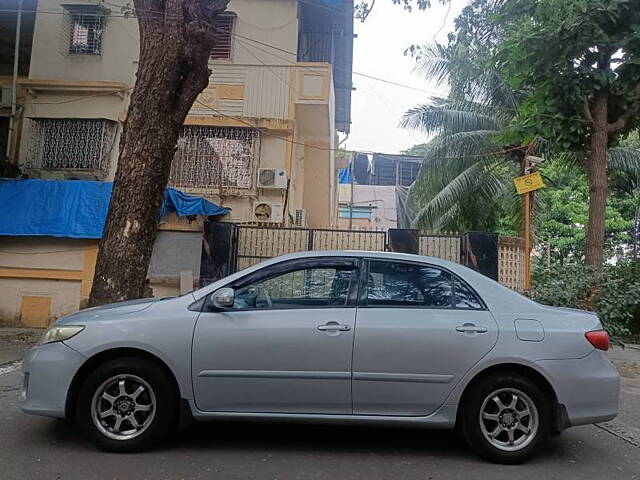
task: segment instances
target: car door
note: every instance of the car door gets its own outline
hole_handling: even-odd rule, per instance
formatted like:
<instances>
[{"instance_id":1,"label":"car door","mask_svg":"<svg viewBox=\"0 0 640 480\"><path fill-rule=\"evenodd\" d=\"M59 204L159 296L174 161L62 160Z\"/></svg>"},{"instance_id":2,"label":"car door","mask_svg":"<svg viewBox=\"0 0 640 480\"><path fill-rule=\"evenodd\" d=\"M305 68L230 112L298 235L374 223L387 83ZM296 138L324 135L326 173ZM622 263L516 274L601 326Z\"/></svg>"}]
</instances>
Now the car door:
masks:
<instances>
[{"instance_id":1,"label":"car door","mask_svg":"<svg viewBox=\"0 0 640 480\"><path fill-rule=\"evenodd\" d=\"M351 371L357 285L357 260L344 257L300 259L273 265L232 283L235 292L234 307L222 311L202 311L194 332L192 355L192 373L196 406L203 411L252 412L314 414L352 414Z\"/></svg>"},{"instance_id":2,"label":"car door","mask_svg":"<svg viewBox=\"0 0 640 480\"><path fill-rule=\"evenodd\" d=\"M367 273L362 275L354 349L353 372L353 392L354 414L423 416L433 413L443 402L454 386L469 369L491 350L497 340L497 324L473 290L462 280L443 268L423 264L369 260Z\"/></svg>"}]
</instances>

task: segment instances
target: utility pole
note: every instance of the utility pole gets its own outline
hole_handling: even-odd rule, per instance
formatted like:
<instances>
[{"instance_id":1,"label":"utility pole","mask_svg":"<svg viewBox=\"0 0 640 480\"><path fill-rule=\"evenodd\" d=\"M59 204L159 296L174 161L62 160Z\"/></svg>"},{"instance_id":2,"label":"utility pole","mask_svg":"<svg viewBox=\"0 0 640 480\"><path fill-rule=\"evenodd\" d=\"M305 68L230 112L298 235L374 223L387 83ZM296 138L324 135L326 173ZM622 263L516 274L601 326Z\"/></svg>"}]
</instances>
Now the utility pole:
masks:
<instances>
[{"instance_id":1,"label":"utility pole","mask_svg":"<svg viewBox=\"0 0 640 480\"><path fill-rule=\"evenodd\" d=\"M531 288L531 209L530 198L532 192L528 192L523 195L524 203L524 249L525 261L524 265L525 269L524 288L527 293Z\"/></svg>"},{"instance_id":2,"label":"utility pole","mask_svg":"<svg viewBox=\"0 0 640 480\"><path fill-rule=\"evenodd\" d=\"M535 144L530 144L525 151L523 147L516 147L515 151L522 170L522 176L514 179L516 190L521 196L523 203L523 225L524 247L524 278L523 287L526 292L530 291L531 287L531 258L533 231L532 221L535 191L544 187L544 183L540 173L536 171L532 171L536 165L540 165L544 162L544 158L530 156Z\"/></svg>"},{"instance_id":3,"label":"utility pole","mask_svg":"<svg viewBox=\"0 0 640 480\"><path fill-rule=\"evenodd\" d=\"M532 247L531 243L532 235L532 207L531 203L535 192L528 191L522 195L524 204L524 277L524 288L525 292L529 292L531 289L531 255ZM529 147L522 160L522 174L525 175L529 174L531 169L531 165L528 159Z\"/></svg>"},{"instance_id":4,"label":"utility pole","mask_svg":"<svg viewBox=\"0 0 640 480\"><path fill-rule=\"evenodd\" d=\"M19 55L21 31L23 0L18 0L18 8L16 26L16 31L14 45L14 51L13 74L12 81L11 104L11 112L9 120L9 137L7 143L6 156L8 160L12 151L12 140L15 140L14 129L15 131L15 119L17 107L17 80L19 64ZM18 159L13 159L16 164Z\"/></svg>"}]
</instances>

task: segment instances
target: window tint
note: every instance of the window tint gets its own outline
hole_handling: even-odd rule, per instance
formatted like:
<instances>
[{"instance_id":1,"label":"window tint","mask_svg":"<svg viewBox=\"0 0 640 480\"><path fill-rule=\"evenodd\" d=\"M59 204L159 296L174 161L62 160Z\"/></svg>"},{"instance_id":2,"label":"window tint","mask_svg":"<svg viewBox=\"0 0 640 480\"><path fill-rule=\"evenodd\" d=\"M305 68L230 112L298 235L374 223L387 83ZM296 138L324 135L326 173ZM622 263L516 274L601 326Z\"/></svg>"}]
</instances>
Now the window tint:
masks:
<instances>
[{"instance_id":1,"label":"window tint","mask_svg":"<svg viewBox=\"0 0 640 480\"><path fill-rule=\"evenodd\" d=\"M352 274L352 269L330 268L311 268L293 271L263 280L258 281L237 289L235 293L235 300L233 308L239 310L273 308L309 308L333 306L338 307L346 305Z\"/></svg>"},{"instance_id":2,"label":"window tint","mask_svg":"<svg viewBox=\"0 0 640 480\"><path fill-rule=\"evenodd\" d=\"M390 262L370 261L367 295L367 305L441 307L448 308L452 306L453 286L453 280L451 274L441 269L434 267L423 267L412 264Z\"/></svg>"},{"instance_id":3,"label":"window tint","mask_svg":"<svg viewBox=\"0 0 640 480\"><path fill-rule=\"evenodd\" d=\"M479 309L483 308L483 306L479 299L466 284L456 278L454 285L454 303L455 307L460 308L464 308Z\"/></svg>"}]
</instances>

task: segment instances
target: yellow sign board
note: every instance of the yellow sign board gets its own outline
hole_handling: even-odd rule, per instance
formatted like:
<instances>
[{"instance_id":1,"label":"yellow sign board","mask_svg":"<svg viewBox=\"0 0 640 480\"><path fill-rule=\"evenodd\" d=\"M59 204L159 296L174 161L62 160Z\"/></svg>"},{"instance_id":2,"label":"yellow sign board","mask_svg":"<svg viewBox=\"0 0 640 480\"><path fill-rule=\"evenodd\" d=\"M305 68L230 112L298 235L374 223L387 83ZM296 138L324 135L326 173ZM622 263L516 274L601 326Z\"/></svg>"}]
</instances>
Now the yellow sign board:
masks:
<instances>
[{"instance_id":1,"label":"yellow sign board","mask_svg":"<svg viewBox=\"0 0 640 480\"><path fill-rule=\"evenodd\" d=\"M535 172L514 179L514 183L518 194L523 194L543 188L545 186L542 178L539 172Z\"/></svg>"}]
</instances>

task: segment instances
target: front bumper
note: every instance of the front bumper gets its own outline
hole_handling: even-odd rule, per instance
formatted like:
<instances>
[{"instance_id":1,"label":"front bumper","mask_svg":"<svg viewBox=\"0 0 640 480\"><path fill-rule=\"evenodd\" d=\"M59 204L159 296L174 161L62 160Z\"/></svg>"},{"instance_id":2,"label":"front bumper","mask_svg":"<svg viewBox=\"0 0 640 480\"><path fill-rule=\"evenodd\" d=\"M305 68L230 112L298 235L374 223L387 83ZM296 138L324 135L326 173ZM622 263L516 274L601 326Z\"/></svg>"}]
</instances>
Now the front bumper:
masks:
<instances>
[{"instance_id":1,"label":"front bumper","mask_svg":"<svg viewBox=\"0 0 640 480\"><path fill-rule=\"evenodd\" d=\"M87 358L61 342L56 342L48 344L36 346L27 351L23 360L22 369L24 376L23 387L20 397L20 407L24 413L65 418L65 407L68 391L75 374Z\"/></svg>"},{"instance_id":2,"label":"front bumper","mask_svg":"<svg viewBox=\"0 0 640 480\"><path fill-rule=\"evenodd\" d=\"M544 360L536 362L546 373L552 384L557 396L559 404L564 405L570 426L596 423L610 420L616 417L618 413L620 378L617 369L607 358L605 353L598 350L594 351L582 359L560 360Z\"/></svg>"}]
</instances>

